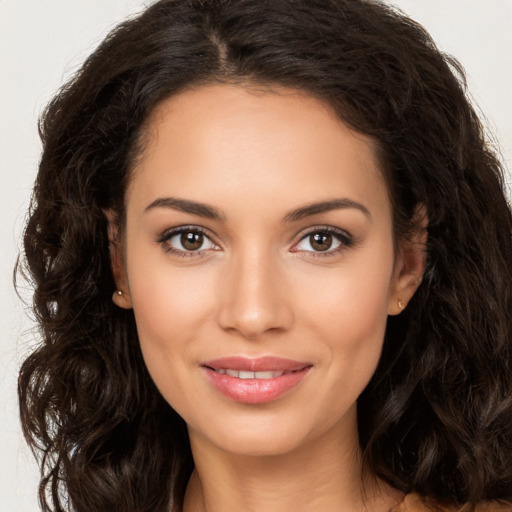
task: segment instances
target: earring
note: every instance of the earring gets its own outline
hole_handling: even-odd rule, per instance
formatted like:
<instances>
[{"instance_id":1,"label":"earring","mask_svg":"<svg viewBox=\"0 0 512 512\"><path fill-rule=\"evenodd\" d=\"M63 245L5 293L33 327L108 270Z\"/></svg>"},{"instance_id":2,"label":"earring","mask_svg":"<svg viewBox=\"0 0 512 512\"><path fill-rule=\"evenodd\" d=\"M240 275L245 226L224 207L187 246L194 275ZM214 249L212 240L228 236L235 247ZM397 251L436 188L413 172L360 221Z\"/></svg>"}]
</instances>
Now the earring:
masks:
<instances>
[{"instance_id":1,"label":"earring","mask_svg":"<svg viewBox=\"0 0 512 512\"><path fill-rule=\"evenodd\" d=\"M404 309L405 306L404 305L401 299L399 297L398 301L398 305L399 309Z\"/></svg>"},{"instance_id":2,"label":"earring","mask_svg":"<svg viewBox=\"0 0 512 512\"><path fill-rule=\"evenodd\" d=\"M122 296L123 294L123 292L122 291L117 289L118 290L115 290L112 296L112 300L115 304L117 298Z\"/></svg>"},{"instance_id":3,"label":"earring","mask_svg":"<svg viewBox=\"0 0 512 512\"><path fill-rule=\"evenodd\" d=\"M112 299L113 303L117 306L123 309L131 309L132 305L130 293L129 291L124 291L117 289L113 292Z\"/></svg>"}]
</instances>

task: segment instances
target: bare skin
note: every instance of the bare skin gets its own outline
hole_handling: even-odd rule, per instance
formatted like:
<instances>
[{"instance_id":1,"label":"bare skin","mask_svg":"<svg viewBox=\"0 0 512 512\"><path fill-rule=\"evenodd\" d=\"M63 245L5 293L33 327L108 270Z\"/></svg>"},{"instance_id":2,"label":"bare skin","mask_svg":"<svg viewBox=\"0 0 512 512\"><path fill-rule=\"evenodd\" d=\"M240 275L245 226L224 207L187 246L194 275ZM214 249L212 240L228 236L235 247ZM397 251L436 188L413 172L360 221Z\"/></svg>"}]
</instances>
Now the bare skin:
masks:
<instances>
[{"instance_id":1,"label":"bare skin","mask_svg":"<svg viewBox=\"0 0 512 512\"><path fill-rule=\"evenodd\" d=\"M139 160L126 195L126 223L122 244L112 246L113 267L120 294L114 298L119 307L133 308L145 362L161 394L187 422L196 467L186 492L184 512L260 512L359 511L386 512L400 501L401 494L373 478L362 478L357 428L356 402L378 364L388 315L399 314L415 292L426 261L418 240L394 244L390 202L371 140L350 130L321 102L296 91L284 89L261 91L234 85L210 85L186 91L161 103L148 123L148 145ZM291 388L270 396L260 389L261 380L251 378L249 397L238 390L246 385L205 363L230 356L258 362L265 356L301 362L300 379ZM215 382L228 380L233 389L226 394Z\"/></svg>"},{"instance_id":2,"label":"bare skin","mask_svg":"<svg viewBox=\"0 0 512 512\"><path fill-rule=\"evenodd\" d=\"M304 446L292 453L281 456L253 457L233 457L216 450L196 448L194 452L198 463L187 488L184 512L233 510L278 512L285 511L362 511L387 512L403 498L403 494L374 479L370 479L363 484L360 472L359 452L345 443L333 432L330 441L324 438L314 446ZM316 452L316 448L323 449L322 453Z\"/></svg>"}]
</instances>

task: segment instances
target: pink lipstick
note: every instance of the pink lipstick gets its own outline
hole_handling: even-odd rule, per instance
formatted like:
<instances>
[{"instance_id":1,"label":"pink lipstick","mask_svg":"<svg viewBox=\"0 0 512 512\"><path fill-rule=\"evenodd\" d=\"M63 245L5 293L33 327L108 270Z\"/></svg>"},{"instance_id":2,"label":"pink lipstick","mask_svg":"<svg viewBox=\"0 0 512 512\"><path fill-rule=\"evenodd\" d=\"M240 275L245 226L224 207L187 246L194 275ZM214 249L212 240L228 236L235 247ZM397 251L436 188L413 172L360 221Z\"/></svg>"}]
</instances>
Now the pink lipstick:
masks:
<instances>
[{"instance_id":1,"label":"pink lipstick","mask_svg":"<svg viewBox=\"0 0 512 512\"><path fill-rule=\"evenodd\" d=\"M265 357L254 359L233 356L204 362L201 366L205 371L207 377L212 385L227 397L237 402L249 404L261 404L273 401L282 396L301 382L311 369L312 364L276 357Z\"/></svg>"}]
</instances>

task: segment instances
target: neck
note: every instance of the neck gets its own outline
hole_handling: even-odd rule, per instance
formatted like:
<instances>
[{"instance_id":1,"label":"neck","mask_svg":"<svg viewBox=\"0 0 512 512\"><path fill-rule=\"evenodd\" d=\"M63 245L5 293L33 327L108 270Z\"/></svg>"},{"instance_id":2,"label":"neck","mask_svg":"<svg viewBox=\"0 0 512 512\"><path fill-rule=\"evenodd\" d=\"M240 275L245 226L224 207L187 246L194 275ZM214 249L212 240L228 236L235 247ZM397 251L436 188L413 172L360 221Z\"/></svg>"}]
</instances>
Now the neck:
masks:
<instances>
[{"instance_id":1,"label":"neck","mask_svg":"<svg viewBox=\"0 0 512 512\"><path fill-rule=\"evenodd\" d=\"M320 510L327 512L388 512L400 499L402 494L374 478L363 478L360 453L356 437L354 442L333 433L328 433L313 446L302 446L288 453L260 456L229 453L216 447L191 431L191 443L196 466L187 488L183 512L238 512L242 510L249 512L316 512Z\"/></svg>"}]
</instances>

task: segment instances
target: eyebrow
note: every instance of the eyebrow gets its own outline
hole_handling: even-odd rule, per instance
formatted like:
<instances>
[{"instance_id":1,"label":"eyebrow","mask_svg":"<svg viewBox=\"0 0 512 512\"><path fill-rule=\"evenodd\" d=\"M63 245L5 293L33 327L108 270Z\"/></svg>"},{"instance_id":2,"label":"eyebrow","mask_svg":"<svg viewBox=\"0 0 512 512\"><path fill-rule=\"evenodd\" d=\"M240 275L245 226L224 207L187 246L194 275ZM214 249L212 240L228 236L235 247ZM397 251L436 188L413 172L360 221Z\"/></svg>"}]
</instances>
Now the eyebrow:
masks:
<instances>
[{"instance_id":1,"label":"eyebrow","mask_svg":"<svg viewBox=\"0 0 512 512\"><path fill-rule=\"evenodd\" d=\"M163 198L158 198L146 207L144 211L147 212L155 208L168 208L203 217L214 220L225 220L225 216L218 209L203 203L189 200L170 197L165 197Z\"/></svg>"},{"instance_id":2,"label":"eyebrow","mask_svg":"<svg viewBox=\"0 0 512 512\"><path fill-rule=\"evenodd\" d=\"M155 200L144 209L145 213L156 208L168 208L214 220L224 221L226 217L220 210L204 203L183 199L171 197L163 197ZM284 217L284 222L294 222L309 216L334 210L341 209L357 209L370 219L372 218L371 214L367 208L362 204L347 198L340 198L314 203L301 207L290 212Z\"/></svg>"},{"instance_id":3,"label":"eyebrow","mask_svg":"<svg viewBox=\"0 0 512 512\"><path fill-rule=\"evenodd\" d=\"M370 211L362 204L347 198L341 198L314 203L297 209L287 214L284 219L285 222L292 222L297 221L305 217L338 209L356 209L362 212L367 217L370 219L372 218Z\"/></svg>"}]
</instances>

